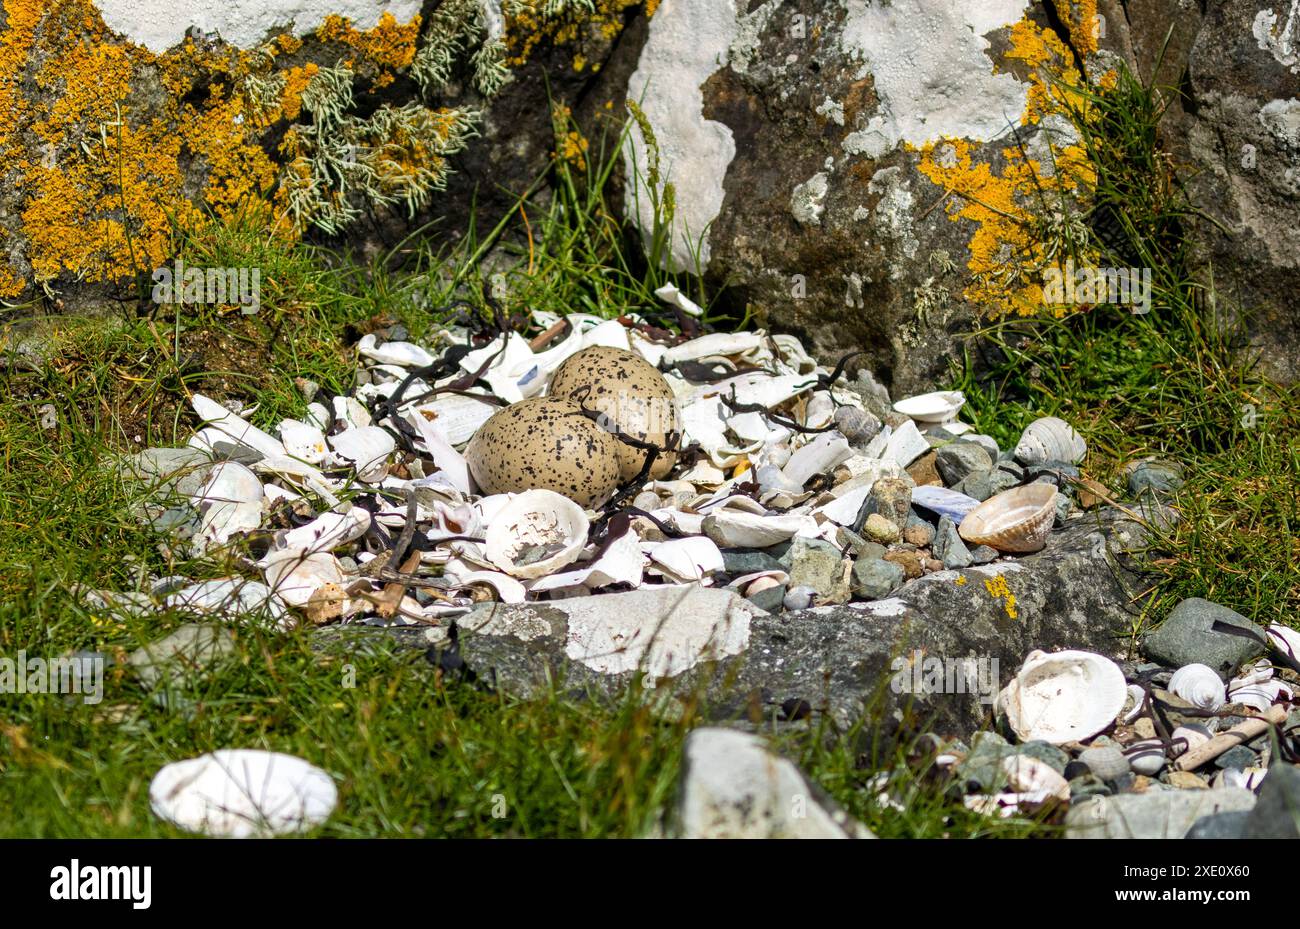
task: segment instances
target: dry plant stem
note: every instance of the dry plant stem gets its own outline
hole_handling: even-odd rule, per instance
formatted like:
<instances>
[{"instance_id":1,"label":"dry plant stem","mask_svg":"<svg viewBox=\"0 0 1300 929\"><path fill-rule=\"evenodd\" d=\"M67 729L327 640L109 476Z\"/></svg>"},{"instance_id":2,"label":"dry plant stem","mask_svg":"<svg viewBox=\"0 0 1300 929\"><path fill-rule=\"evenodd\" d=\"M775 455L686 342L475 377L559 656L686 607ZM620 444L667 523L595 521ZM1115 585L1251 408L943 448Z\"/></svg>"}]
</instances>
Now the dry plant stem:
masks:
<instances>
[{"instance_id":1,"label":"dry plant stem","mask_svg":"<svg viewBox=\"0 0 1300 929\"><path fill-rule=\"evenodd\" d=\"M1281 725L1286 719L1287 709L1284 705L1272 706L1261 716L1245 720L1228 731L1217 735L1202 746L1179 757L1174 763L1174 767L1181 771L1192 770L1216 758L1232 748L1258 736L1274 725Z\"/></svg>"},{"instance_id":2,"label":"dry plant stem","mask_svg":"<svg viewBox=\"0 0 1300 929\"><path fill-rule=\"evenodd\" d=\"M382 593L377 599L376 613L383 618L391 618L397 610L404 595L407 585L401 581L394 581L386 585ZM420 559L420 553L416 551L411 553L401 565L401 574L411 574L418 566Z\"/></svg>"}]
</instances>

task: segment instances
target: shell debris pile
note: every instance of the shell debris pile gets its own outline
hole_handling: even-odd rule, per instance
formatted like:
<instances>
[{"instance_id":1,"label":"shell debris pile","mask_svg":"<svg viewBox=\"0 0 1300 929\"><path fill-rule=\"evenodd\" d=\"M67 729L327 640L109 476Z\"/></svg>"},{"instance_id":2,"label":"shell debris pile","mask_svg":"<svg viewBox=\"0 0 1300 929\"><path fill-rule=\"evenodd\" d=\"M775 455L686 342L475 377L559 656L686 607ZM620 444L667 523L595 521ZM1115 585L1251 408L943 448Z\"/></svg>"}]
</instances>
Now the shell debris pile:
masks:
<instances>
[{"instance_id":1,"label":"shell debris pile","mask_svg":"<svg viewBox=\"0 0 1300 929\"><path fill-rule=\"evenodd\" d=\"M941 391L890 402L868 373L858 382L818 364L794 336L758 331L677 336L630 315L617 320L537 312L524 332L449 327L419 346L398 329L361 338L357 387L347 395L327 396L312 384L306 413L265 431L252 423L255 411L195 394L192 407L204 423L184 449L145 452L185 466L143 468L164 481L152 515L182 550L235 567L228 585L248 601L244 582L263 585L265 612L283 626L308 621L446 625L484 599L515 603L671 584L728 586L768 611L889 596L900 585L923 575L1040 549L1072 508L1069 482L1086 447L1060 419L1035 422L1013 453L957 419L966 398L958 391ZM831 566L811 570L803 553Z\"/></svg>"}]
</instances>

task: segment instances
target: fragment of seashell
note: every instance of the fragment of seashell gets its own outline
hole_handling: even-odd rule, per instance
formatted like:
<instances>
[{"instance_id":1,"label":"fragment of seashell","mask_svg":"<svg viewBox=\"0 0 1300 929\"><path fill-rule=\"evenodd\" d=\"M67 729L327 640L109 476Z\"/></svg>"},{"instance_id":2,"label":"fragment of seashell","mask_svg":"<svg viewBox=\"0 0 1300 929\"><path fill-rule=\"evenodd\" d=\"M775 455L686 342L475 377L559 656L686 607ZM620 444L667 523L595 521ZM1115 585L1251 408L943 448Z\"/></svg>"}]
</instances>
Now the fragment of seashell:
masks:
<instances>
[{"instance_id":1,"label":"fragment of seashell","mask_svg":"<svg viewBox=\"0 0 1300 929\"><path fill-rule=\"evenodd\" d=\"M265 432L252 425L220 404L201 394L196 393L191 398L191 404L198 416L206 422L209 427L218 430L227 436L233 442L247 446L266 455L285 455L285 449L283 444Z\"/></svg>"},{"instance_id":2,"label":"fragment of seashell","mask_svg":"<svg viewBox=\"0 0 1300 929\"><path fill-rule=\"evenodd\" d=\"M1171 734L1171 742L1169 753L1173 758L1188 751L1194 750L1210 741L1214 734L1203 724L1186 723L1175 728Z\"/></svg>"},{"instance_id":3,"label":"fragment of seashell","mask_svg":"<svg viewBox=\"0 0 1300 929\"><path fill-rule=\"evenodd\" d=\"M425 349L411 342L399 341L390 341L378 345L374 334L366 334L357 344L358 353L381 364L395 365L403 367L425 367L433 363L434 357Z\"/></svg>"},{"instance_id":4,"label":"fragment of seashell","mask_svg":"<svg viewBox=\"0 0 1300 929\"><path fill-rule=\"evenodd\" d=\"M948 516L958 527L969 514L980 506L980 501L957 491L935 485L922 485L914 488L912 494L912 503L934 513L939 516Z\"/></svg>"},{"instance_id":5,"label":"fragment of seashell","mask_svg":"<svg viewBox=\"0 0 1300 929\"><path fill-rule=\"evenodd\" d=\"M965 403L966 398L961 391L938 391L905 398L895 403L893 409L917 422L931 424L940 424L953 420Z\"/></svg>"},{"instance_id":6,"label":"fragment of seashell","mask_svg":"<svg viewBox=\"0 0 1300 929\"><path fill-rule=\"evenodd\" d=\"M185 830L215 837L238 838L303 832L325 821L335 808L338 793L329 774L294 756L252 749L227 749L163 766L152 779L149 789L150 805L157 816Z\"/></svg>"},{"instance_id":7,"label":"fragment of seashell","mask_svg":"<svg viewBox=\"0 0 1300 929\"><path fill-rule=\"evenodd\" d=\"M761 516L732 509L719 509L704 518L701 526L703 533L721 547L764 548L781 543L801 532L812 535L817 528L814 520L809 516L786 515Z\"/></svg>"},{"instance_id":8,"label":"fragment of seashell","mask_svg":"<svg viewBox=\"0 0 1300 929\"><path fill-rule=\"evenodd\" d=\"M724 562L717 545L709 538L702 536L689 536L664 542L647 544L646 552L652 562L651 571L663 574L679 582L700 581L714 572L723 570Z\"/></svg>"},{"instance_id":9,"label":"fragment of seashell","mask_svg":"<svg viewBox=\"0 0 1300 929\"><path fill-rule=\"evenodd\" d=\"M313 465L320 464L328 454L328 446L323 432L315 426L292 419L284 419L278 426L279 435L288 456Z\"/></svg>"},{"instance_id":10,"label":"fragment of seashell","mask_svg":"<svg viewBox=\"0 0 1300 929\"><path fill-rule=\"evenodd\" d=\"M338 558L327 552L312 552L296 549L285 549L272 552L262 561L266 582L275 594L291 606L304 607L318 591L330 584L341 591L345 582Z\"/></svg>"},{"instance_id":11,"label":"fragment of seashell","mask_svg":"<svg viewBox=\"0 0 1300 929\"><path fill-rule=\"evenodd\" d=\"M1267 631L1268 637L1274 648L1296 661L1300 661L1300 631L1275 623L1268 625Z\"/></svg>"},{"instance_id":12,"label":"fragment of seashell","mask_svg":"<svg viewBox=\"0 0 1300 929\"><path fill-rule=\"evenodd\" d=\"M535 578L551 573L577 559L586 544L590 524L582 508L567 497L550 490L534 489L516 495L491 516L485 536L485 553L492 564L514 577Z\"/></svg>"},{"instance_id":13,"label":"fragment of seashell","mask_svg":"<svg viewBox=\"0 0 1300 929\"><path fill-rule=\"evenodd\" d=\"M265 493L261 481L249 467L234 461L224 461L213 465L202 488L191 498L192 503L204 513L200 523L200 538L219 545L225 544L233 534L259 528L263 514Z\"/></svg>"},{"instance_id":14,"label":"fragment of seashell","mask_svg":"<svg viewBox=\"0 0 1300 929\"><path fill-rule=\"evenodd\" d=\"M1267 680L1262 682L1245 686L1232 691L1228 695L1228 702L1250 707L1262 713L1280 699L1290 700L1292 696L1292 690L1285 682L1274 680Z\"/></svg>"},{"instance_id":15,"label":"fragment of seashell","mask_svg":"<svg viewBox=\"0 0 1300 929\"><path fill-rule=\"evenodd\" d=\"M1039 759L1027 755L1019 754L1004 758L1000 764L1011 790L1018 793L1043 793L1047 797L1064 802L1070 800L1070 789L1068 781L1051 766Z\"/></svg>"},{"instance_id":16,"label":"fragment of seashell","mask_svg":"<svg viewBox=\"0 0 1300 929\"><path fill-rule=\"evenodd\" d=\"M382 428L374 426L362 426L349 429L330 438L330 443L336 456L354 466L358 480L368 483L376 483L382 480L388 471L388 457L396 449L396 443L392 435Z\"/></svg>"},{"instance_id":17,"label":"fragment of seashell","mask_svg":"<svg viewBox=\"0 0 1300 929\"><path fill-rule=\"evenodd\" d=\"M1127 695L1125 705L1117 719L1117 722L1128 723L1135 719L1141 712L1145 702L1146 692L1140 685L1132 684L1127 687Z\"/></svg>"},{"instance_id":18,"label":"fragment of seashell","mask_svg":"<svg viewBox=\"0 0 1300 929\"><path fill-rule=\"evenodd\" d=\"M1082 461L1087 451L1087 444L1070 425L1060 418L1048 416L1037 419L1024 430L1014 452L1015 459L1023 465L1039 464L1049 461L1059 461L1076 464Z\"/></svg>"},{"instance_id":19,"label":"fragment of seashell","mask_svg":"<svg viewBox=\"0 0 1300 929\"><path fill-rule=\"evenodd\" d=\"M370 527L372 521L370 513L361 507L352 506L344 513L324 512L307 524L285 532L281 542L283 548L313 551L328 551L360 538Z\"/></svg>"},{"instance_id":20,"label":"fragment of seashell","mask_svg":"<svg viewBox=\"0 0 1300 929\"><path fill-rule=\"evenodd\" d=\"M966 515L959 526L959 533L964 541L991 546L1001 552L1029 553L1041 550L1045 545L1055 520L1057 491L1054 485L1046 483L1033 483L1014 488L991 497Z\"/></svg>"},{"instance_id":21,"label":"fragment of seashell","mask_svg":"<svg viewBox=\"0 0 1300 929\"><path fill-rule=\"evenodd\" d=\"M1223 682L1215 671L1203 664L1194 663L1179 668L1170 679L1168 690L1172 693L1198 708L1211 711L1216 710L1225 704L1225 687Z\"/></svg>"},{"instance_id":22,"label":"fragment of seashell","mask_svg":"<svg viewBox=\"0 0 1300 929\"><path fill-rule=\"evenodd\" d=\"M1124 675L1116 663L1099 654L1078 650L1065 650L1053 653L1031 652L1021 668L999 695L997 703L1011 728L1022 741L1042 740L1054 744L1085 739L1111 726L1128 696Z\"/></svg>"}]
</instances>

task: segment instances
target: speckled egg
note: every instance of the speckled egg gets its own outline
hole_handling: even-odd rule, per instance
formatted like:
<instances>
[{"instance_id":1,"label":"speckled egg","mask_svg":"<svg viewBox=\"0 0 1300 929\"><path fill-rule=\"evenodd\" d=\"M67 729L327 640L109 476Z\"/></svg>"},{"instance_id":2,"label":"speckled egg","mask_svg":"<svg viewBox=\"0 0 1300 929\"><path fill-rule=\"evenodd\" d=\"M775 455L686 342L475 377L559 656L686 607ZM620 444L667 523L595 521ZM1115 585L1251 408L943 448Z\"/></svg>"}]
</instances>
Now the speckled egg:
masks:
<instances>
[{"instance_id":1,"label":"speckled egg","mask_svg":"<svg viewBox=\"0 0 1300 929\"><path fill-rule=\"evenodd\" d=\"M592 346L578 352L563 362L554 373L549 388L549 396L573 398L588 409L597 409L614 422L620 431L634 438L663 446L669 431L681 431L680 419L671 387L658 370L638 354L614 347ZM619 449L622 481L636 477L644 463L646 451L616 439ZM662 479L676 462L676 453L658 455L650 473L651 479Z\"/></svg>"},{"instance_id":2,"label":"speckled egg","mask_svg":"<svg viewBox=\"0 0 1300 929\"><path fill-rule=\"evenodd\" d=\"M619 441L584 413L574 401L550 396L524 400L497 411L478 429L465 450L465 458L475 482L486 495L544 488L561 494L586 507L596 506L613 494L620 482Z\"/></svg>"}]
</instances>

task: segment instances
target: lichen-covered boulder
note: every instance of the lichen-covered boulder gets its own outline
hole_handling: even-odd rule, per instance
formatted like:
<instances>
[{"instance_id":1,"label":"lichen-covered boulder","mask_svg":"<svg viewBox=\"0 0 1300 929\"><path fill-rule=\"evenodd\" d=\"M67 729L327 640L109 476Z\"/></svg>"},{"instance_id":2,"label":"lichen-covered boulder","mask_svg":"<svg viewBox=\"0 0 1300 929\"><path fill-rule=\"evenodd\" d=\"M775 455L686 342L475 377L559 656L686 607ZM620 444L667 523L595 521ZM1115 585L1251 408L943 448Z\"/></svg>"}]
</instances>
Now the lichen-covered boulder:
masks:
<instances>
[{"instance_id":1,"label":"lichen-covered boulder","mask_svg":"<svg viewBox=\"0 0 1300 929\"><path fill-rule=\"evenodd\" d=\"M448 210L442 193L458 154L477 168L466 182L523 189L552 158L554 118L542 72L554 75L548 89L561 115L591 84L641 0L251 0L237 4L143 0L0 0L0 300L59 294L75 310L115 297L134 299L137 284L171 257L177 233L193 233L212 221L243 222L291 241L305 235L351 237L355 245L381 239L387 227L420 224ZM575 130L558 156L581 160L586 142Z\"/></svg>"},{"instance_id":2,"label":"lichen-covered boulder","mask_svg":"<svg viewBox=\"0 0 1300 929\"><path fill-rule=\"evenodd\" d=\"M1041 4L1020 0L857 0L817 5L814 13L777 1L663 0L653 18L627 93L645 115L626 156L628 206L648 237L666 201L673 209L671 264L705 269L775 327L796 330L826 355L864 347L872 367L904 391L930 386L946 365L974 317L1059 311L1044 295L1041 275L1073 230L1043 220L1070 215L1064 206L1089 179L1078 139L1064 113L1077 87L1106 76L1114 59L1100 53L1096 2Z\"/></svg>"}]
</instances>

